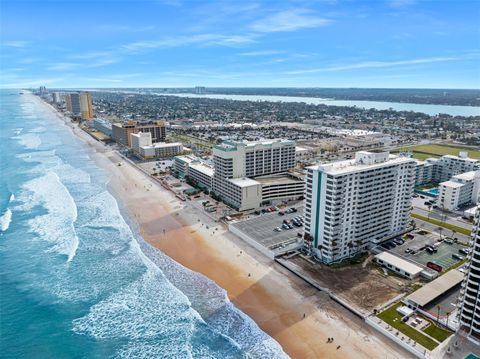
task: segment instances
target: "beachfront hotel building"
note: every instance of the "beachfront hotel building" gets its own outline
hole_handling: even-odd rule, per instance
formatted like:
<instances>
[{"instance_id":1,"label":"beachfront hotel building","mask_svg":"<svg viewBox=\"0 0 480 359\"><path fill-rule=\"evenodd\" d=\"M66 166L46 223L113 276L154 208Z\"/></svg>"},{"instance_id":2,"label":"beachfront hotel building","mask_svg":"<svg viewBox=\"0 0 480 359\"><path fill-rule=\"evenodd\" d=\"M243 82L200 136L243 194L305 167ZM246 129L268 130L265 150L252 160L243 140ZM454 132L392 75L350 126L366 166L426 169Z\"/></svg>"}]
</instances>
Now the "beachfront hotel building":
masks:
<instances>
[{"instance_id":1,"label":"beachfront hotel building","mask_svg":"<svg viewBox=\"0 0 480 359\"><path fill-rule=\"evenodd\" d=\"M85 120L89 120L93 119L94 115L93 114L93 104L92 97L91 93L87 91L88 92L81 92L79 96L80 108L80 114L81 118Z\"/></svg>"},{"instance_id":2,"label":"beachfront hotel building","mask_svg":"<svg viewBox=\"0 0 480 359\"><path fill-rule=\"evenodd\" d=\"M194 181L199 188L210 191L213 186L214 166L200 158L193 155L183 155L174 157L173 162L173 171L176 176L180 178L185 178L187 177Z\"/></svg>"},{"instance_id":3,"label":"beachfront hotel building","mask_svg":"<svg viewBox=\"0 0 480 359\"><path fill-rule=\"evenodd\" d=\"M160 142L164 142L166 137L166 132L165 123L162 121L139 122L131 120L123 123L112 123L112 138L118 143L131 148L131 139L130 134L134 133L145 132L149 132L151 136L152 143Z\"/></svg>"},{"instance_id":4,"label":"beachfront hotel building","mask_svg":"<svg viewBox=\"0 0 480 359\"><path fill-rule=\"evenodd\" d=\"M172 143L158 142L152 143L152 136L151 132L140 132L138 133L130 133L130 139L131 147L134 153L139 157L143 159L158 158L168 158L176 156L184 152L185 150L182 144L178 142Z\"/></svg>"},{"instance_id":5,"label":"beachfront hotel building","mask_svg":"<svg viewBox=\"0 0 480 359\"><path fill-rule=\"evenodd\" d=\"M67 111L68 111L74 115L80 115L80 97L79 93L68 93L70 94L66 94L66 107Z\"/></svg>"},{"instance_id":6,"label":"beachfront hotel building","mask_svg":"<svg viewBox=\"0 0 480 359\"><path fill-rule=\"evenodd\" d=\"M434 158L429 158L424 161L420 161L416 160L415 186L431 183L438 183L446 181L457 175L467 172L474 171L480 168L480 161L468 157L468 152L460 152L458 156L450 155L445 155L438 159Z\"/></svg>"},{"instance_id":7,"label":"beachfront hotel building","mask_svg":"<svg viewBox=\"0 0 480 359\"><path fill-rule=\"evenodd\" d=\"M463 206L471 204L475 205L479 203L480 199L480 170L463 173L453 176L450 180L440 183L438 188L439 190L439 194L436 202L437 206L443 209L451 211L456 210Z\"/></svg>"},{"instance_id":8,"label":"beachfront hotel building","mask_svg":"<svg viewBox=\"0 0 480 359\"><path fill-rule=\"evenodd\" d=\"M477 343L480 342L480 209L477 209L475 220L472 232L471 243L471 252L468 256L467 262L468 268L460 293L461 307L459 311L460 327L460 331L467 334L470 338L474 339Z\"/></svg>"},{"instance_id":9,"label":"beachfront hotel building","mask_svg":"<svg viewBox=\"0 0 480 359\"><path fill-rule=\"evenodd\" d=\"M311 237L312 252L323 262L329 264L343 260L358 253L363 252L387 239L405 232L410 222L411 200L415 178L415 160L407 157L389 155L389 152L375 153L363 151L356 153L354 159L307 167L305 202L305 233Z\"/></svg>"},{"instance_id":10,"label":"beachfront hotel building","mask_svg":"<svg viewBox=\"0 0 480 359\"><path fill-rule=\"evenodd\" d=\"M271 203L275 201L299 198L303 196L304 186L303 181L287 173L295 167L295 141L280 139L271 139L258 141L226 141L213 147L214 174L213 179L213 191L223 202L240 211L259 208L263 203Z\"/></svg>"},{"instance_id":11,"label":"beachfront hotel building","mask_svg":"<svg viewBox=\"0 0 480 359\"><path fill-rule=\"evenodd\" d=\"M112 137L112 123L104 119L100 118L97 118L93 120L93 128L109 137Z\"/></svg>"},{"instance_id":12,"label":"beachfront hotel building","mask_svg":"<svg viewBox=\"0 0 480 359\"><path fill-rule=\"evenodd\" d=\"M93 111L93 106L92 97L90 92L86 91L86 92L71 93L67 94L65 98L67 111L71 112L72 114L80 117L85 120L90 120L94 118Z\"/></svg>"}]
</instances>

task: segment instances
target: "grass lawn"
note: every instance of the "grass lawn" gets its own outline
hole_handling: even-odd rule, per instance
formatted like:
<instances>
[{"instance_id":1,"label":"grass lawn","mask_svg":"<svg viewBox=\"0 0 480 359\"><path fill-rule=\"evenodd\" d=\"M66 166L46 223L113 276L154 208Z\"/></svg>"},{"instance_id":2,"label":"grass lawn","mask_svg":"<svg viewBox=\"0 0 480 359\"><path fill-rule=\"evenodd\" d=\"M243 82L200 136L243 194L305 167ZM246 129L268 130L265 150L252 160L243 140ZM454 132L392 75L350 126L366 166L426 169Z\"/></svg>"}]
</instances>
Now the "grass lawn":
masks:
<instances>
[{"instance_id":1,"label":"grass lawn","mask_svg":"<svg viewBox=\"0 0 480 359\"><path fill-rule=\"evenodd\" d=\"M432 323L428 326L428 327L423 330L425 333L439 341L442 342L446 339L453 333L449 331L441 328Z\"/></svg>"},{"instance_id":2,"label":"grass lawn","mask_svg":"<svg viewBox=\"0 0 480 359\"><path fill-rule=\"evenodd\" d=\"M429 350L433 350L434 348L438 346L438 343L423 334L405 323L401 322L402 315L395 310L403 303L397 303L379 314L378 315L379 318L421 345Z\"/></svg>"},{"instance_id":3,"label":"grass lawn","mask_svg":"<svg viewBox=\"0 0 480 359\"><path fill-rule=\"evenodd\" d=\"M414 213L410 215L414 218L419 219L444 228L455 231L455 232L464 234L470 236L472 232L468 229L450 224L442 221L426 217L426 216L419 215Z\"/></svg>"},{"instance_id":4,"label":"grass lawn","mask_svg":"<svg viewBox=\"0 0 480 359\"><path fill-rule=\"evenodd\" d=\"M424 160L430 157L439 157L445 155L458 155L460 151L467 151L470 158L480 159L480 151L471 148L459 146L443 145L429 144L431 145L422 145L406 147L400 150L409 150L414 152L413 157L420 160Z\"/></svg>"},{"instance_id":5,"label":"grass lawn","mask_svg":"<svg viewBox=\"0 0 480 359\"><path fill-rule=\"evenodd\" d=\"M428 158L439 158L439 156L435 155L428 154L424 153L417 152L413 152L412 157L413 158L421 161L425 161Z\"/></svg>"}]
</instances>

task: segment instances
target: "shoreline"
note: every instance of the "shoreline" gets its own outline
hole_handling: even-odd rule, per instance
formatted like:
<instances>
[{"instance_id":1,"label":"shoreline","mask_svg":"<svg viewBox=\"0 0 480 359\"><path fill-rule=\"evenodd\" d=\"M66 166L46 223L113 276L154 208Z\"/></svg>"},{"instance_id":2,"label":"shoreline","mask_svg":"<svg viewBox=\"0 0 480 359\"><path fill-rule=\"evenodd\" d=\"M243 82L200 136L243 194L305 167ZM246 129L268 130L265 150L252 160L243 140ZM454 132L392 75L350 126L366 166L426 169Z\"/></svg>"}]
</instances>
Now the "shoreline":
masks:
<instances>
[{"instance_id":1,"label":"shoreline","mask_svg":"<svg viewBox=\"0 0 480 359\"><path fill-rule=\"evenodd\" d=\"M97 141L50 105L35 96L87 146L88 154L110 179L106 187L115 197L122 212L125 211L136 227L131 229L140 234L145 241L188 269L204 275L226 291L232 304L255 321L260 328L279 343L285 352L293 358L410 358L409 354L323 294L314 289L230 233L222 224L216 223L190 206L188 201L182 202L152 179L127 162L114 150ZM335 337L335 344L326 344L327 337ZM337 351L337 344L342 347Z\"/></svg>"}]
</instances>

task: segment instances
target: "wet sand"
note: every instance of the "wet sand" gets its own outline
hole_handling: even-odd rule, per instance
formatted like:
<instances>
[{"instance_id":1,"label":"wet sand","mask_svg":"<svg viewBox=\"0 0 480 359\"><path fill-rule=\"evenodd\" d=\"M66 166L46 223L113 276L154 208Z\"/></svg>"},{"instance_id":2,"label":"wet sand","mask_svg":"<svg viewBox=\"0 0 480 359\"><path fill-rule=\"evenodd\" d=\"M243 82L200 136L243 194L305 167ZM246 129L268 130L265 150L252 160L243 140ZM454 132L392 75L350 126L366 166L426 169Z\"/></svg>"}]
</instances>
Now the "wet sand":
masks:
<instances>
[{"instance_id":1,"label":"wet sand","mask_svg":"<svg viewBox=\"0 0 480 359\"><path fill-rule=\"evenodd\" d=\"M67 121L67 125L91 148L90 155L110 176L109 187L122 206L137 223L144 239L184 266L203 274L226 290L231 301L241 310L252 318L263 330L280 343L285 352L293 358L412 358L410 354L372 329L361 320L269 259L260 254L231 233L222 225L214 222L187 202L182 202L156 182L122 159L118 153L95 140L82 130ZM334 343L326 343L328 337L334 337Z\"/></svg>"}]
</instances>

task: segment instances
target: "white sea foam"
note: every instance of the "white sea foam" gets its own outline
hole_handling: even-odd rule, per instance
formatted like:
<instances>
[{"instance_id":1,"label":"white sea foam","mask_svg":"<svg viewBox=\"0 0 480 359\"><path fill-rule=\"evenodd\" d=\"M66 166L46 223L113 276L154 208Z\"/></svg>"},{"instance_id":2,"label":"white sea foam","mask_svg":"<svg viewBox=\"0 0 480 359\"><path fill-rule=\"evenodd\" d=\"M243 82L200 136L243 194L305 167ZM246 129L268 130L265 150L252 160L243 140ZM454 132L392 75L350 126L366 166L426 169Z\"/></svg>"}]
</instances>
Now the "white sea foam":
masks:
<instances>
[{"instance_id":1,"label":"white sea foam","mask_svg":"<svg viewBox=\"0 0 480 359\"><path fill-rule=\"evenodd\" d=\"M201 274L184 267L144 241L140 239L139 244L144 254L161 269L167 279L175 285L191 302L194 309L199 312L204 321L214 330L228 338L254 358L288 358L278 343L259 328L257 324L247 315L234 306L229 300L225 290L218 286L212 281Z\"/></svg>"},{"instance_id":2,"label":"white sea foam","mask_svg":"<svg viewBox=\"0 0 480 359\"><path fill-rule=\"evenodd\" d=\"M8 207L2 216L0 216L0 230L3 232L7 231L9 227L12 220L12 211Z\"/></svg>"},{"instance_id":3,"label":"white sea foam","mask_svg":"<svg viewBox=\"0 0 480 359\"><path fill-rule=\"evenodd\" d=\"M21 207L23 209L37 205L41 205L47 209L48 214L35 217L29 221L32 231L36 233L43 239L53 243L52 250L67 256L70 262L75 255L79 242L78 238L75 231L74 224L77 218L77 209L74 201L67 189L61 182L57 174L53 172L49 172L45 175L34 179L26 183L24 187L27 191L31 193L29 201L30 205Z\"/></svg>"},{"instance_id":4,"label":"white sea foam","mask_svg":"<svg viewBox=\"0 0 480 359\"><path fill-rule=\"evenodd\" d=\"M15 200L15 195L12 193L9 199L9 203L10 203Z\"/></svg>"},{"instance_id":5,"label":"white sea foam","mask_svg":"<svg viewBox=\"0 0 480 359\"><path fill-rule=\"evenodd\" d=\"M44 133L46 130L46 128L42 126L38 126L28 132L35 133Z\"/></svg>"},{"instance_id":6,"label":"white sea foam","mask_svg":"<svg viewBox=\"0 0 480 359\"><path fill-rule=\"evenodd\" d=\"M25 134L24 134L13 137L13 139L16 139L18 143L28 149L37 149L42 143L41 139L40 138L37 134L33 133L27 133Z\"/></svg>"}]
</instances>

